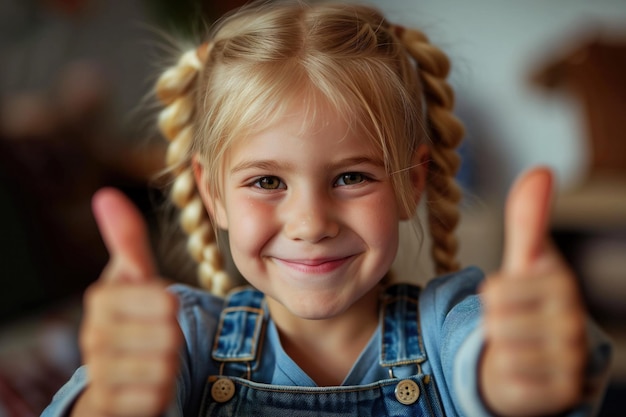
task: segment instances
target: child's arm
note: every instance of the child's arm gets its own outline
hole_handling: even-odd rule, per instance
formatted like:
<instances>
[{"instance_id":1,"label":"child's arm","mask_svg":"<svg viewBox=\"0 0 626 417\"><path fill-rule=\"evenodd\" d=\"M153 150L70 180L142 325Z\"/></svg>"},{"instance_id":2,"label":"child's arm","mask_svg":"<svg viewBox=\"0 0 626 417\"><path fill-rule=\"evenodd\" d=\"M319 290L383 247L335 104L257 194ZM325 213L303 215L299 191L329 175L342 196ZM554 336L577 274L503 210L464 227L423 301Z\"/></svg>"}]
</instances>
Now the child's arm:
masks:
<instances>
[{"instance_id":1,"label":"child's arm","mask_svg":"<svg viewBox=\"0 0 626 417\"><path fill-rule=\"evenodd\" d=\"M505 238L505 253L501 270L488 278L482 288L485 313L485 328L486 344L480 367L479 383L482 395L490 410L501 416L533 416L550 415L568 410L581 402L584 382L583 377L587 359L586 322L585 311L574 275L548 241L547 232L552 181L549 171L537 168L520 179L511 191L506 209Z\"/></svg>"},{"instance_id":2,"label":"child's arm","mask_svg":"<svg viewBox=\"0 0 626 417\"><path fill-rule=\"evenodd\" d=\"M178 348L182 338L176 319L177 302L174 295L167 292L164 286L156 277L156 272L144 224L140 214L124 196L114 190L102 190L94 198L94 213L111 258L101 277L86 293L84 306L85 312L80 335L80 343L83 359L86 363L89 383L72 410L72 416L157 416L166 409L172 399L178 364Z\"/></svg>"}]
</instances>

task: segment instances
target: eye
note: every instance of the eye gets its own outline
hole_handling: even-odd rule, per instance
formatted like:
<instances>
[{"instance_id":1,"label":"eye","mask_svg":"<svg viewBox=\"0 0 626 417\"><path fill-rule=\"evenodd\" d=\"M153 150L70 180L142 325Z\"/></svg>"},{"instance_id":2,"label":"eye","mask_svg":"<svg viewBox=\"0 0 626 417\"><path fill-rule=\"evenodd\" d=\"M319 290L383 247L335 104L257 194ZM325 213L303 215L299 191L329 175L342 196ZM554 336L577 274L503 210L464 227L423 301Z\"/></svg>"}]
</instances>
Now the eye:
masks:
<instances>
[{"instance_id":1,"label":"eye","mask_svg":"<svg viewBox=\"0 0 626 417\"><path fill-rule=\"evenodd\" d=\"M256 179L253 184L255 186L262 189L269 190L273 190L282 189L286 188L285 184L278 177L272 176L265 176Z\"/></svg>"},{"instance_id":2,"label":"eye","mask_svg":"<svg viewBox=\"0 0 626 417\"><path fill-rule=\"evenodd\" d=\"M364 174L356 172L345 173L340 175L336 181L335 186L346 186L359 184L364 182L368 180L368 179Z\"/></svg>"}]
</instances>

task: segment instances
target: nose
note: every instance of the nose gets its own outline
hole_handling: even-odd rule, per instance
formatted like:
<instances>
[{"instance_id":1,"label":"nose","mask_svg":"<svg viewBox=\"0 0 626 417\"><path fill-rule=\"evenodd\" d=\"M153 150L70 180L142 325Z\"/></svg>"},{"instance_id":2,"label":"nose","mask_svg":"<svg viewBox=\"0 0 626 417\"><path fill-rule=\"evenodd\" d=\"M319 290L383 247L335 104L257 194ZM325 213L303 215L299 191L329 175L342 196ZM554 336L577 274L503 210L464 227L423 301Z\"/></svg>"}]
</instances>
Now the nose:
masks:
<instances>
[{"instance_id":1,"label":"nose","mask_svg":"<svg viewBox=\"0 0 626 417\"><path fill-rule=\"evenodd\" d=\"M284 225L284 232L289 239L316 243L328 238L332 238L338 235L340 227L335 215L336 212L331 197L322 192L315 192L311 190L301 190L292 193L284 207L285 220Z\"/></svg>"}]
</instances>

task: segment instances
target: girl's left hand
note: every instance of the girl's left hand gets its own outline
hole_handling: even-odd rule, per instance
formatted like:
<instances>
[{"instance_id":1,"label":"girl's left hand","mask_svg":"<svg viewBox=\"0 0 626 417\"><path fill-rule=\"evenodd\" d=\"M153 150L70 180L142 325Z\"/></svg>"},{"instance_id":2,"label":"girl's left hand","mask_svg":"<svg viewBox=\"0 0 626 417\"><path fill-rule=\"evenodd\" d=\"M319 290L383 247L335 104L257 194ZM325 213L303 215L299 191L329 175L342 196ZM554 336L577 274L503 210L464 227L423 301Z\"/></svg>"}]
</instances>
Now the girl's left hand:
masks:
<instances>
[{"instance_id":1,"label":"girl's left hand","mask_svg":"<svg viewBox=\"0 0 626 417\"><path fill-rule=\"evenodd\" d=\"M480 368L480 387L482 396L491 411L503 416L534 416L555 414L576 406L582 395L584 370L587 355L586 332L586 315L575 276L548 240L548 222L553 179L549 169L536 168L524 175L511 190L506 208L505 233L505 251L501 270L487 277L481 293L484 302L486 343Z\"/></svg>"}]
</instances>

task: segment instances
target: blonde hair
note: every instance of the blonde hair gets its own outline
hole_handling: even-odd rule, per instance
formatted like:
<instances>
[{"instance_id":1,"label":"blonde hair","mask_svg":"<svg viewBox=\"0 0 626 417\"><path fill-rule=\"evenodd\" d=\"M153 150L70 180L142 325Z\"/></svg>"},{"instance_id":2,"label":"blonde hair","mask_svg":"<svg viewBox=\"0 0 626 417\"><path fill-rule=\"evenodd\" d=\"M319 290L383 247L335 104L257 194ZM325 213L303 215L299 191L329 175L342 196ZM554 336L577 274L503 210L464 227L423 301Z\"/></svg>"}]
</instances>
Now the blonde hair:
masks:
<instances>
[{"instance_id":1,"label":"blonde hair","mask_svg":"<svg viewBox=\"0 0 626 417\"><path fill-rule=\"evenodd\" d=\"M453 271L459 268L456 258L457 242L453 232L459 220L458 203L462 193L453 178L461 162L455 150L463 136L463 126L452 114L453 92L446 80L449 70L449 62L445 54L431 44L422 32L392 25L376 10L368 6L327 3L308 5L298 0L271 4L259 3L241 9L218 23L205 43L185 53L175 66L165 71L156 84L156 94L165 106L159 117L159 127L169 142L166 165L174 179L170 192L171 199L181 209L181 227L189 235L188 250L199 265L200 284L215 294L223 294L233 284L224 271L211 220L202 203L192 171L192 159L195 154L203 165L207 183L211 191L219 196L223 157L232 141L275 122L296 99L304 97L310 111L315 111L316 101L321 100L363 131L382 153L399 205L411 213L415 211L414 193L410 175L415 152L420 144L428 143L430 156L426 188L429 229L433 239L432 255L437 274Z\"/></svg>"}]
</instances>

